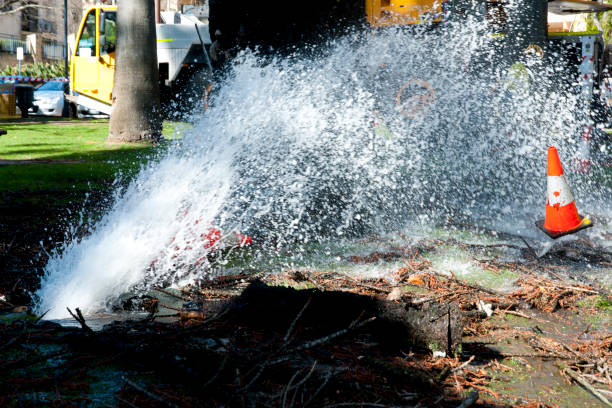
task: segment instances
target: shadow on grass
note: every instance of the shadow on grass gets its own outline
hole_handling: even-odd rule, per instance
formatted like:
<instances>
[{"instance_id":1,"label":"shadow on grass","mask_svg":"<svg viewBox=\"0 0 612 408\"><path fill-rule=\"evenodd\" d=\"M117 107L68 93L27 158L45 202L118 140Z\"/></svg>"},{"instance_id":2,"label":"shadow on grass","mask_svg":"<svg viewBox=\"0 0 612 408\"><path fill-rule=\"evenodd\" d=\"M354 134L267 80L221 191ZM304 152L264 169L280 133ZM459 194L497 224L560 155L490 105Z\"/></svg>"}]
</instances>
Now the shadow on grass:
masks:
<instances>
[{"instance_id":1,"label":"shadow on grass","mask_svg":"<svg viewBox=\"0 0 612 408\"><path fill-rule=\"evenodd\" d=\"M105 118L91 118L73 119L66 117L38 116L29 116L26 118L17 117L13 118L2 118L2 125L5 126L9 124L13 125L38 124L44 124L48 123L57 124L57 122L64 122L77 125L81 123L85 124L89 123L102 122L108 122L109 119Z\"/></svg>"},{"instance_id":2,"label":"shadow on grass","mask_svg":"<svg viewBox=\"0 0 612 408\"><path fill-rule=\"evenodd\" d=\"M44 145L35 145L30 148L25 148L28 146L23 146L23 149L17 150L11 150L11 155L23 154L24 155L35 153L37 155L44 154L48 154L52 153L65 151L66 150L59 147L57 148L48 148L50 147L43 148ZM57 157L55 156L48 157L41 157L38 159L47 160L51 157ZM11 160L13 159L8 159Z\"/></svg>"},{"instance_id":3,"label":"shadow on grass","mask_svg":"<svg viewBox=\"0 0 612 408\"><path fill-rule=\"evenodd\" d=\"M144 143L140 144L128 144L120 145L94 141L86 141L81 144L77 143L67 147L65 143L59 143L55 142L38 144L34 143L14 144L9 147L6 147L6 151L0 153L0 159L22 162L32 161L32 163L43 161L81 161L92 162L119 161L123 162L137 160L135 161L147 160L154 156L158 156L164 152L173 142L170 140L157 145L153 145Z\"/></svg>"},{"instance_id":4,"label":"shadow on grass","mask_svg":"<svg viewBox=\"0 0 612 408\"><path fill-rule=\"evenodd\" d=\"M36 160L17 160L14 165L10 163L0 167L0 191L15 191L60 190L67 191L97 189L106 189L116 178L127 182L138 173L142 166L158 157L163 153L163 147L155 147L147 145L140 147L133 147L126 149L112 149L83 153L73 153L42 156L38 155ZM49 149L50 153L56 149Z\"/></svg>"}]
</instances>

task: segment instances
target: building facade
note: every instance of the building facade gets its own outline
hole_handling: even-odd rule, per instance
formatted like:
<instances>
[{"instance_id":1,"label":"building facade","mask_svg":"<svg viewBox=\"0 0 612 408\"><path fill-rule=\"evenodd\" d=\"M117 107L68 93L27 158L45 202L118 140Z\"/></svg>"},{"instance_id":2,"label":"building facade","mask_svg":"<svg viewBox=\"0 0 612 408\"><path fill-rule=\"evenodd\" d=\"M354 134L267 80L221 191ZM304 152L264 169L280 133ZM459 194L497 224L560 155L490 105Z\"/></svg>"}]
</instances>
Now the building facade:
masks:
<instances>
[{"instance_id":1,"label":"building facade","mask_svg":"<svg viewBox=\"0 0 612 408\"><path fill-rule=\"evenodd\" d=\"M181 11L184 4L185 5L204 5L206 2L206 0L160 0L160 5L161 11ZM94 5L99 4L115 4L117 0L82 0L84 10L85 9Z\"/></svg>"},{"instance_id":2,"label":"building facade","mask_svg":"<svg viewBox=\"0 0 612 408\"><path fill-rule=\"evenodd\" d=\"M36 62L61 63L64 58L64 0L28 0L37 6L14 12L2 9L2 0L0 0L0 68L7 66L16 66L18 62L16 56L18 47L24 48L24 64ZM97 4L115 4L116 0L67 0L68 28L68 55L72 54L72 47L84 10ZM161 11L181 11L184 5L204 5L207 0L160 0ZM15 10L23 4L18 3L12 6Z\"/></svg>"},{"instance_id":3,"label":"building facade","mask_svg":"<svg viewBox=\"0 0 612 408\"><path fill-rule=\"evenodd\" d=\"M24 49L24 63L43 62L53 63L62 61L65 53L64 44L64 0L36 0L33 7L14 12L10 10L4 10L5 14L0 14L0 67L8 65L13 66L17 64L16 54L19 47ZM68 14L68 29L69 37L73 38L79 24L82 14L82 0L67 0ZM14 10L22 5L18 3L13 6Z\"/></svg>"}]
</instances>

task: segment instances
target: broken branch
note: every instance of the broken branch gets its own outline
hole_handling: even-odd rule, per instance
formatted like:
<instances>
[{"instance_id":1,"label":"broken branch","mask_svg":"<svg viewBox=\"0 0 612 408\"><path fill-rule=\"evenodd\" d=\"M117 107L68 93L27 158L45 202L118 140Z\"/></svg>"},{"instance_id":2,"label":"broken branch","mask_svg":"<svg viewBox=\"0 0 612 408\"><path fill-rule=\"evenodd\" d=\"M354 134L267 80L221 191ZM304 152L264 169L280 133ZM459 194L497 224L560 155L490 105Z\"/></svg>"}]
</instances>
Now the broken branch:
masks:
<instances>
[{"instance_id":1,"label":"broken branch","mask_svg":"<svg viewBox=\"0 0 612 408\"><path fill-rule=\"evenodd\" d=\"M87 325L83 316L78 306L75 310L77 314L76 316L67 306L67 309L71 316L81 325L82 329L88 332L89 333L93 333L93 330Z\"/></svg>"}]
</instances>

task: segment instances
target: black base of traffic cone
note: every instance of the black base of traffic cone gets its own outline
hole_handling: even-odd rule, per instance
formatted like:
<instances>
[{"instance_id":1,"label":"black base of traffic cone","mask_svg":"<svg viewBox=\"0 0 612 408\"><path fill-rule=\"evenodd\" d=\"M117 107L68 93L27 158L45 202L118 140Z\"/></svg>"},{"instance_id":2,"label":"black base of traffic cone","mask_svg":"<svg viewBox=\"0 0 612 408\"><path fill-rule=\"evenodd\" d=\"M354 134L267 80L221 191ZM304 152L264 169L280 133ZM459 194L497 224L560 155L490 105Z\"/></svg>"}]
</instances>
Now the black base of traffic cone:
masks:
<instances>
[{"instance_id":1,"label":"black base of traffic cone","mask_svg":"<svg viewBox=\"0 0 612 408\"><path fill-rule=\"evenodd\" d=\"M550 238L555 239L578 232L579 231L592 227L593 223L587 218L581 217L582 222L578 227L571 230L565 231L552 231L544 228L544 224L545 220L536 221L535 225L541 230L549 236Z\"/></svg>"}]
</instances>

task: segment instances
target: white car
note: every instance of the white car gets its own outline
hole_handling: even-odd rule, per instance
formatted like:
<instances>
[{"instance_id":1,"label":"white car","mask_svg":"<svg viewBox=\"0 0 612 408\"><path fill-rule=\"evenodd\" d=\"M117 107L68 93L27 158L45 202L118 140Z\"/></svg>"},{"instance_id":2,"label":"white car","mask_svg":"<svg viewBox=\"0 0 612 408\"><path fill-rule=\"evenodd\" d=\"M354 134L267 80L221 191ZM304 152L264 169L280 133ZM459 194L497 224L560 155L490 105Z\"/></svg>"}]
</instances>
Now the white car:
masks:
<instances>
[{"instance_id":1,"label":"white car","mask_svg":"<svg viewBox=\"0 0 612 408\"><path fill-rule=\"evenodd\" d=\"M54 116L59 116L68 117L70 113L69 101L65 100L64 94L69 92L69 83L59 80L48 81L34 91L34 96L33 107L29 109L29 113L37 115ZM109 116L100 112L78 105L76 113L76 118L106 118Z\"/></svg>"},{"instance_id":2,"label":"white car","mask_svg":"<svg viewBox=\"0 0 612 408\"><path fill-rule=\"evenodd\" d=\"M66 82L53 80L43 84L34 91L34 96L33 107L29 109L31 113L40 115L51 116L68 116L69 110L63 94L68 91L69 84Z\"/></svg>"}]
</instances>

